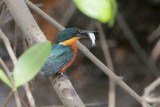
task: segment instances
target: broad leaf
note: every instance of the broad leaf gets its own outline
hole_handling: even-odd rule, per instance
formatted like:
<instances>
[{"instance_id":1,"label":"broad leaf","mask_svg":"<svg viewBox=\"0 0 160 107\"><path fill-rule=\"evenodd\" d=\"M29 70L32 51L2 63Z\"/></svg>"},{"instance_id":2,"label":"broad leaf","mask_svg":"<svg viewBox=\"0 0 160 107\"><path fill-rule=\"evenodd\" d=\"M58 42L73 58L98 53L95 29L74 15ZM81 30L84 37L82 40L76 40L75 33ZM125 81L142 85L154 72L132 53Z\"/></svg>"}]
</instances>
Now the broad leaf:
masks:
<instances>
[{"instance_id":1,"label":"broad leaf","mask_svg":"<svg viewBox=\"0 0 160 107\"><path fill-rule=\"evenodd\" d=\"M51 43L49 42L44 42L40 44L38 44L30 48L25 52L24 53L18 60L18 61L14 68L13 73L13 78L15 82L15 86L18 87L28 82L33 78L36 76L36 75L40 70L47 60L51 50Z\"/></svg>"},{"instance_id":2,"label":"broad leaf","mask_svg":"<svg viewBox=\"0 0 160 107\"><path fill-rule=\"evenodd\" d=\"M11 88L12 86L8 78L2 69L0 69L0 79Z\"/></svg>"},{"instance_id":3,"label":"broad leaf","mask_svg":"<svg viewBox=\"0 0 160 107\"><path fill-rule=\"evenodd\" d=\"M81 11L88 16L96 19L103 23L108 22L112 24L113 24L113 22L115 14L117 8L117 4L116 4L115 0L74 0L75 3L80 10Z\"/></svg>"}]
</instances>

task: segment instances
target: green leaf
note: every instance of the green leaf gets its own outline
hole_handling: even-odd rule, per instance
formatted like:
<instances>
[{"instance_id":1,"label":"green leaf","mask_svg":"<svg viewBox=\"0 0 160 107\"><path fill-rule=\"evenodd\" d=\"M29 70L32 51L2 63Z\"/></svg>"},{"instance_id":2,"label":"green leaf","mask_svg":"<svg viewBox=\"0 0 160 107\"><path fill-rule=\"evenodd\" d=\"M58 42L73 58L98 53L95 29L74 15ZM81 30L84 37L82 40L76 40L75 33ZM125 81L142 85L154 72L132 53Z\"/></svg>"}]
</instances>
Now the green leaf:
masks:
<instances>
[{"instance_id":1,"label":"green leaf","mask_svg":"<svg viewBox=\"0 0 160 107\"><path fill-rule=\"evenodd\" d=\"M115 1L116 0L74 0L75 3L80 10L81 11L88 16L96 19L103 23L108 22L113 23L114 18L116 10L117 10L117 5Z\"/></svg>"},{"instance_id":2,"label":"green leaf","mask_svg":"<svg viewBox=\"0 0 160 107\"><path fill-rule=\"evenodd\" d=\"M110 21L108 23L109 26L112 27L113 27L115 19L115 17L117 10L117 4L115 0L110 0L110 2L112 6L112 17Z\"/></svg>"},{"instance_id":3,"label":"green leaf","mask_svg":"<svg viewBox=\"0 0 160 107\"><path fill-rule=\"evenodd\" d=\"M11 88L12 86L8 78L2 69L0 69L0 79Z\"/></svg>"},{"instance_id":4,"label":"green leaf","mask_svg":"<svg viewBox=\"0 0 160 107\"><path fill-rule=\"evenodd\" d=\"M28 82L33 78L36 76L36 75L40 70L47 60L51 50L51 43L49 42L44 42L39 44L38 44L30 48L25 52L24 51L24 55L23 53L18 60L18 61L13 70L13 78L15 82L15 86L18 87Z\"/></svg>"}]
</instances>

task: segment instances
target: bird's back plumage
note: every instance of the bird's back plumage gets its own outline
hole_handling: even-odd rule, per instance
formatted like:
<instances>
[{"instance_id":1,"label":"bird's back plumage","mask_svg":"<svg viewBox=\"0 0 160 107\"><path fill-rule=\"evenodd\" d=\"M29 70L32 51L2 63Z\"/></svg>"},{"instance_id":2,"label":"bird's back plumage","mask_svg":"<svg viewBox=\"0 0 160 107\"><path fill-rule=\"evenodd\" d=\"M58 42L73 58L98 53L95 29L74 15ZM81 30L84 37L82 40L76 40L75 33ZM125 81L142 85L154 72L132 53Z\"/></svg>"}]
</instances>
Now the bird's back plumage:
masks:
<instances>
[{"instance_id":1,"label":"bird's back plumage","mask_svg":"<svg viewBox=\"0 0 160 107\"><path fill-rule=\"evenodd\" d=\"M64 67L71 61L74 55L74 52L71 46L66 46L58 44L54 44L52 47L52 51L47 61L41 70L41 71L44 75L46 78L51 76L52 75L56 73L62 69Z\"/></svg>"}]
</instances>

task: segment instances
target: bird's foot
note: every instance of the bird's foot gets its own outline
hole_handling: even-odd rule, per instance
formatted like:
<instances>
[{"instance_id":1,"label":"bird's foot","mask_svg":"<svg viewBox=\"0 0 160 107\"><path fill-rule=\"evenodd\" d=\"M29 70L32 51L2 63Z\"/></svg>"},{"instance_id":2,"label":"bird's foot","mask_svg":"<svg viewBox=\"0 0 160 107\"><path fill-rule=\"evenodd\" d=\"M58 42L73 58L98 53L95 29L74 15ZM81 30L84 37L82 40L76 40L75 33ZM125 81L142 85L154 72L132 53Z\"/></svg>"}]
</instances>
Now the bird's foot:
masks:
<instances>
[{"instance_id":1,"label":"bird's foot","mask_svg":"<svg viewBox=\"0 0 160 107\"><path fill-rule=\"evenodd\" d=\"M71 78L69 77L62 72L61 73L61 74L64 78L69 79Z\"/></svg>"}]
</instances>

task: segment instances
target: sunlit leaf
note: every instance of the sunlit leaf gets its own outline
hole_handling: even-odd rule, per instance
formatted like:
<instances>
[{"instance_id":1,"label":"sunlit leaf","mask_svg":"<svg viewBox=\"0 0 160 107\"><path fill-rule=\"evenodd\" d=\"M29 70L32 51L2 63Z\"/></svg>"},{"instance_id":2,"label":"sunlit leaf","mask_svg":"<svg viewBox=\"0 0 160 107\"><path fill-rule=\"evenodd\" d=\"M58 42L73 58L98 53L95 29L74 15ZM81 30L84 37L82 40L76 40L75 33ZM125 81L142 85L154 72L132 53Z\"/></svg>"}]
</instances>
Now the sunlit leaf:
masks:
<instances>
[{"instance_id":1,"label":"sunlit leaf","mask_svg":"<svg viewBox=\"0 0 160 107\"><path fill-rule=\"evenodd\" d=\"M117 4L115 0L110 0L110 2L112 6L112 17L110 21L108 23L111 28L114 24L115 18L115 17L117 10Z\"/></svg>"},{"instance_id":2,"label":"sunlit leaf","mask_svg":"<svg viewBox=\"0 0 160 107\"><path fill-rule=\"evenodd\" d=\"M0 79L11 88L12 86L8 78L2 69L0 69Z\"/></svg>"},{"instance_id":3,"label":"sunlit leaf","mask_svg":"<svg viewBox=\"0 0 160 107\"><path fill-rule=\"evenodd\" d=\"M38 44L30 48L25 52L24 53L18 60L18 61L15 67L14 66L13 74L13 78L15 82L15 86L18 87L28 82L33 78L34 78L39 71L45 63L47 60L51 50L51 43L49 42L44 42L40 44Z\"/></svg>"},{"instance_id":4,"label":"sunlit leaf","mask_svg":"<svg viewBox=\"0 0 160 107\"><path fill-rule=\"evenodd\" d=\"M74 0L75 3L80 10L81 11L88 16L96 19L103 23L108 22L113 23L114 18L116 10L117 10L117 5L115 1L116 0ZM111 21L113 22L110 22Z\"/></svg>"}]
</instances>

